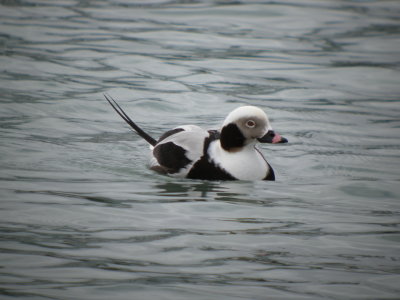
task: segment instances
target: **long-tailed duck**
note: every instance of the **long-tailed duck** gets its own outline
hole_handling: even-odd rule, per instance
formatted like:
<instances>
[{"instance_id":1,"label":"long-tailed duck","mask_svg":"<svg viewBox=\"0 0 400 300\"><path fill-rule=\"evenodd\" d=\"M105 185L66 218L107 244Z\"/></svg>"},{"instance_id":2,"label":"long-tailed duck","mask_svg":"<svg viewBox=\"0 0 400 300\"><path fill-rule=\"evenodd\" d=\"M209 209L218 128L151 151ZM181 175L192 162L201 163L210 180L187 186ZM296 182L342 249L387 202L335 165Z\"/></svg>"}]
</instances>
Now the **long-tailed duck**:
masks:
<instances>
[{"instance_id":1,"label":"long-tailed duck","mask_svg":"<svg viewBox=\"0 0 400 300\"><path fill-rule=\"evenodd\" d=\"M164 133L158 140L154 139L133 122L112 97L105 95L106 99L113 108L134 131L151 145L152 154L151 169L172 176L208 180L275 180L274 171L256 147L256 142L267 143L286 143L287 139L274 132L271 127L267 116L263 110L254 106L241 106L229 113L222 125L221 130L206 130L195 125L186 125L177 127Z\"/></svg>"}]
</instances>

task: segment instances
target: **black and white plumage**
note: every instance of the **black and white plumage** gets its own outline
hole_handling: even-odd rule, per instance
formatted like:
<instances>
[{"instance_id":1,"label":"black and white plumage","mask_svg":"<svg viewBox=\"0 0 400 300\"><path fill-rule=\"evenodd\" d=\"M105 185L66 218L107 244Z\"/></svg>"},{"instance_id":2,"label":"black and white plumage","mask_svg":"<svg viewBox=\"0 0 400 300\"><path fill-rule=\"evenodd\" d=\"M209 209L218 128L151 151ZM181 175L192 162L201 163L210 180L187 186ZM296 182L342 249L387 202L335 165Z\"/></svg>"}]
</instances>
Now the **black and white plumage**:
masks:
<instances>
[{"instance_id":1,"label":"black and white plumage","mask_svg":"<svg viewBox=\"0 0 400 300\"><path fill-rule=\"evenodd\" d=\"M274 171L256 147L256 142L267 143L286 143L287 140L274 132L264 111L254 106L242 106L232 111L226 118L222 125L221 130L207 130L195 125L188 125L180 126L166 132L157 140L150 136L134 123L111 96L105 95L106 99L117 113L129 124L134 131L151 145L152 157L150 164L151 169L172 176L208 180L275 180Z\"/></svg>"}]
</instances>

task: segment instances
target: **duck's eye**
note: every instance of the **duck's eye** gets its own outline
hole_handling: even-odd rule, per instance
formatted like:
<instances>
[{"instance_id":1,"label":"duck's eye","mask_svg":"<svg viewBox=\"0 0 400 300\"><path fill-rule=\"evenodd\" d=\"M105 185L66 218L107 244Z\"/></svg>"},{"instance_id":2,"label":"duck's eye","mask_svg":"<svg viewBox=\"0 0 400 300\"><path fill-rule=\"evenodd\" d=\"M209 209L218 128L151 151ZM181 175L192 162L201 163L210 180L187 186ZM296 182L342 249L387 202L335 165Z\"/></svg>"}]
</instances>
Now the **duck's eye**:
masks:
<instances>
[{"instance_id":1,"label":"duck's eye","mask_svg":"<svg viewBox=\"0 0 400 300\"><path fill-rule=\"evenodd\" d=\"M246 122L246 126L249 128L254 128L256 125L255 121L251 120L249 120Z\"/></svg>"}]
</instances>

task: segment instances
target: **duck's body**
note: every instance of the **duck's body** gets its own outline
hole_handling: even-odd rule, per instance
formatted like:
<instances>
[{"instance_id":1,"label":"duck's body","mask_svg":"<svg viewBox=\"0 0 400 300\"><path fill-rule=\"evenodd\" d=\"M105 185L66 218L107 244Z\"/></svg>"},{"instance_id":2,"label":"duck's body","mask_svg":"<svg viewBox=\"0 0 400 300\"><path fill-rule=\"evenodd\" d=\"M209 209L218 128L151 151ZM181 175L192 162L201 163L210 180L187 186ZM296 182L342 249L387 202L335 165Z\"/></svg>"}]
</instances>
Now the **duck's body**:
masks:
<instances>
[{"instance_id":1,"label":"duck's body","mask_svg":"<svg viewBox=\"0 0 400 300\"><path fill-rule=\"evenodd\" d=\"M253 106L246 106L240 107L231 112L225 120L220 131L214 130L206 130L195 125L188 125L180 126L165 133L156 141L147 134L134 123L111 97L106 96L107 100L121 117L142 137L151 144L152 156L150 165L151 169L173 176L207 180L275 180L274 171L256 147L257 141L267 143L284 143L288 141L272 131L267 117L261 109Z\"/></svg>"}]
</instances>

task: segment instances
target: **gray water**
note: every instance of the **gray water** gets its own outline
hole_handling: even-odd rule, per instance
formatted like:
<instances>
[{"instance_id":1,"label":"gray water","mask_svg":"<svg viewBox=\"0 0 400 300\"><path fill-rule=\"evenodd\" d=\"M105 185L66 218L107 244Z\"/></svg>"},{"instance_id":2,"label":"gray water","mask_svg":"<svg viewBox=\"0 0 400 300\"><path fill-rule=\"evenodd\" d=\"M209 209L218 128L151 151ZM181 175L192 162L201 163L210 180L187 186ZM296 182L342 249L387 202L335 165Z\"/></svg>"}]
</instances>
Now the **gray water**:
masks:
<instances>
[{"instance_id":1,"label":"gray water","mask_svg":"<svg viewBox=\"0 0 400 300\"><path fill-rule=\"evenodd\" d=\"M0 299L366 299L400 299L400 294L400 129L400 5L398 1L154 1L3 0L0 9L0 209ZM216 129L227 114L241 104L257 105L269 114L274 129L289 140L289 144L260 146L277 175L277 182L210 182L170 178L148 171L148 145L130 130L102 97L107 92L144 128L155 137L176 126L190 123Z\"/></svg>"}]
</instances>

